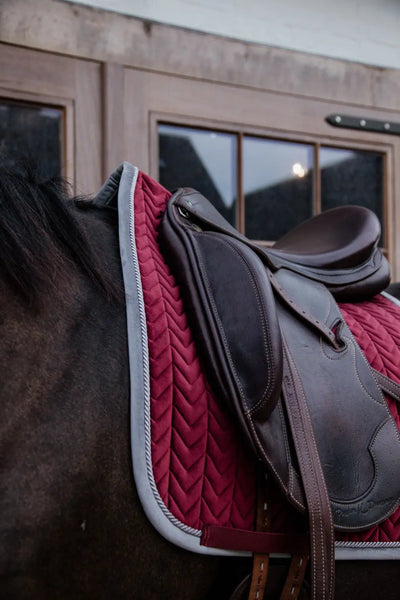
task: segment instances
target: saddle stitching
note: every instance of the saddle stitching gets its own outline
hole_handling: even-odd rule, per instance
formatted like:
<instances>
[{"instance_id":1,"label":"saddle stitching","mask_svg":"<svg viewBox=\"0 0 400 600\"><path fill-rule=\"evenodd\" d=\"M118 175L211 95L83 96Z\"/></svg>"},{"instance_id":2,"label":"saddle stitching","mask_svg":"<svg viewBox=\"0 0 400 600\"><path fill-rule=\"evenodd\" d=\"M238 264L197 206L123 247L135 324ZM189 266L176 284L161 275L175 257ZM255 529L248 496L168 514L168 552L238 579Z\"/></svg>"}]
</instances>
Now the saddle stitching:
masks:
<instances>
[{"instance_id":1,"label":"saddle stitching","mask_svg":"<svg viewBox=\"0 0 400 600\"><path fill-rule=\"evenodd\" d=\"M274 276L271 271L268 270L268 274L271 284L281 300L302 319L308 323L330 342L333 347L337 346L336 337L330 328L320 319L315 318L312 314L305 310L295 302L291 296L277 280ZM320 289L323 289L322 283L314 282ZM328 309L328 316L330 312L330 308ZM329 302L331 301L329 297Z\"/></svg>"}]
</instances>

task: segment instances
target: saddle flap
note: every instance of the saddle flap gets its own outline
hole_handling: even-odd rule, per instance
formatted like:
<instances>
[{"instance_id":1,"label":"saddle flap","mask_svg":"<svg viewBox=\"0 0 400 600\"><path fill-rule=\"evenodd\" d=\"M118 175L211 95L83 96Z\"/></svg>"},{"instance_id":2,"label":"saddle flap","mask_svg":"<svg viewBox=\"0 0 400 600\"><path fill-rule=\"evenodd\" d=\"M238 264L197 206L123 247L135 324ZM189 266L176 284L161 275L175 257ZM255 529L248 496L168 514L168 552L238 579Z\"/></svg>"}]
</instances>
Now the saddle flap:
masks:
<instances>
[{"instance_id":1,"label":"saddle flap","mask_svg":"<svg viewBox=\"0 0 400 600\"><path fill-rule=\"evenodd\" d=\"M316 330L311 328L283 303L278 302L277 311L283 338L301 379L302 392L310 414L317 447L331 503L335 527L340 530L361 530L385 519L399 504L400 486L397 474L400 463L400 438L399 433L371 369L347 325L333 297L325 287L282 268L276 275L279 282L298 304L302 304L331 329L339 323L338 334L342 342L341 349L334 349Z\"/></svg>"},{"instance_id":2,"label":"saddle flap","mask_svg":"<svg viewBox=\"0 0 400 600\"><path fill-rule=\"evenodd\" d=\"M160 230L160 239L165 255L177 278L186 301L186 306L197 336L203 359L212 383L225 402L241 420L250 414L256 414L266 420L279 399L282 377L282 352L280 331L277 319L273 293L261 260L246 246L239 241L224 234L212 232L199 232L179 211L177 206L170 202Z\"/></svg>"}]
</instances>

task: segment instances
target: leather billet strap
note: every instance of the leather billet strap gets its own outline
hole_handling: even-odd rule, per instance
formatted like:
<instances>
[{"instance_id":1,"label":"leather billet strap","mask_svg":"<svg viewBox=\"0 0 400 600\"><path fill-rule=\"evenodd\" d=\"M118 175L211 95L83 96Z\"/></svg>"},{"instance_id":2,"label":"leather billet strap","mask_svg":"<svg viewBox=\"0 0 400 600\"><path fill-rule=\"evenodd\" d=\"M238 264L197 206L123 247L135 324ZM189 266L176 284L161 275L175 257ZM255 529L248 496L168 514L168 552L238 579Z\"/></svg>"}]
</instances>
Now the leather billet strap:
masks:
<instances>
[{"instance_id":1,"label":"leather billet strap","mask_svg":"<svg viewBox=\"0 0 400 600\"><path fill-rule=\"evenodd\" d=\"M308 559L308 553L292 556L289 569L280 599L281 600L297 600L299 594L304 580ZM257 512L256 527L258 531L268 531L271 526L271 510L270 491L268 483L268 476L263 467L259 468L258 477L257 502ZM255 553L253 557L253 567L250 582L250 588L247 600L262 600L267 584L269 564L269 554L263 553Z\"/></svg>"},{"instance_id":2,"label":"leather billet strap","mask_svg":"<svg viewBox=\"0 0 400 600\"><path fill-rule=\"evenodd\" d=\"M308 562L308 556L296 555L292 557L290 564L289 570L282 592L280 596L280 600L297 600L303 584ZM229 600L248 600L248 591L252 574L249 574L239 583L231 595ZM259 599L263 599L261 595Z\"/></svg>"},{"instance_id":3,"label":"leather billet strap","mask_svg":"<svg viewBox=\"0 0 400 600\"><path fill-rule=\"evenodd\" d=\"M255 553L253 556L253 567L248 600L261 600L263 599L268 577L269 559L269 553ZM263 467L259 466L258 473L257 506L256 529L265 532L269 530L271 525L271 513L267 487L266 484L267 475Z\"/></svg>"},{"instance_id":4,"label":"leather billet strap","mask_svg":"<svg viewBox=\"0 0 400 600\"><path fill-rule=\"evenodd\" d=\"M248 600L261 600L263 599L268 577L269 559L269 554L260 554L256 553L258 554L254 554L253 561L253 567L250 585L250 588L248 596Z\"/></svg>"},{"instance_id":5,"label":"leather billet strap","mask_svg":"<svg viewBox=\"0 0 400 600\"><path fill-rule=\"evenodd\" d=\"M291 561L289 571L279 600L297 600L299 594L304 581L305 576L308 563L308 555L293 555Z\"/></svg>"},{"instance_id":6,"label":"leather billet strap","mask_svg":"<svg viewBox=\"0 0 400 600\"><path fill-rule=\"evenodd\" d=\"M282 301L301 319L305 321L307 325L315 329L317 333L325 339L335 350L340 350L342 345L335 332L332 328L328 326L321 320L316 318L303 307L298 305L279 283L270 270L268 268L267 272L269 280L274 290L279 296Z\"/></svg>"}]
</instances>

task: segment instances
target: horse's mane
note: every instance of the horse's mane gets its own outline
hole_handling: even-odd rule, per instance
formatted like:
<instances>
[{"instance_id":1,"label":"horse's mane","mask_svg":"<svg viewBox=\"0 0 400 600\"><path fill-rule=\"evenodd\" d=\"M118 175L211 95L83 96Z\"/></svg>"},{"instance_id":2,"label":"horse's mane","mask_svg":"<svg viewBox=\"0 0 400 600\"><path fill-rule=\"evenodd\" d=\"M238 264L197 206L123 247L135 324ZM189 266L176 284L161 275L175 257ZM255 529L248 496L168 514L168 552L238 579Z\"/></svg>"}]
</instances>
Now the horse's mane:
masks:
<instances>
[{"instance_id":1,"label":"horse's mane","mask_svg":"<svg viewBox=\"0 0 400 600\"><path fill-rule=\"evenodd\" d=\"M56 177L40 181L32 168L27 165L12 170L0 166L0 274L22 299L37 309L41 304L41 297L46 289L56 290L58 278L65 269L67 262L73 262L83 272L111 299L119 298L119 292L104 269L91 246L90 240L84 228L74 214L77 204L82 205L82 199L69 197L67 184L62 178Z\"/></svg>"}]
</instances>

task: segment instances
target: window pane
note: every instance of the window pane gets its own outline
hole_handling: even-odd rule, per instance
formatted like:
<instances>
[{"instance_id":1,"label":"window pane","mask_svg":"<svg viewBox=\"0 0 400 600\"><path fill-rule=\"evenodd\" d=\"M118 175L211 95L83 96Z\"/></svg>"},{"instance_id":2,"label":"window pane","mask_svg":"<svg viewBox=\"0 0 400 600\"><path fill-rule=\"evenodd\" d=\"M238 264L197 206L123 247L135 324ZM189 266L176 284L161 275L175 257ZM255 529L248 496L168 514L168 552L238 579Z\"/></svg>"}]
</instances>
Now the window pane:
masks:
<instances>
[{"instance_id":1,"label":"window pane","mask_svg":"<svg viewBox=\"0 0 400 600\"><path fill-rule=\"evenodd\" d=\"M382 232L384 223L383 214L383 192L384 168L383 155L367 151L349 150L326 147L321 147L320 152L321 184L321 207L323 211L331 208L348 204L366 206L376 213L381 222Z\"/></svg>"},{"instance_id":2,"label":"window pane","mask_svg":"<svg viewBox=\"0 0 400 600\"><path fill-rule=\"evenodd\" d=\"M232 224L236 226L236 209L237 189L236 158L237 148L235 135L176 126L159 125L159 182L171 191L180 187L191 187L202 193L207 199L211 201L226 219Z\"/></svg>"},{"instance_id":3,"label":"window pane","mask_svg":"<svg viewBox=\"0 0 400 600\"><path fill-rule=\"evenodd\" d=\"M261 240L276 240L302 221L310 217L313 210L313 146L295 143L246 137L243 143L243 177L245 200L245 233L249 238Z\"/></svg>"},{"instance_id":4,"label":"window pane","mask_svg":"<svg viewBox=\"0 0 400 600\"><path fill-rule=\"evenodd\" d=\"M0 100L0 149L3 163L10 167L21 161L29 161L36 168L42 177L61 175L62 167L62 122L63 116L62 111L58 109L39 106L21 104Z\"/></svg>"}]
</instances>

